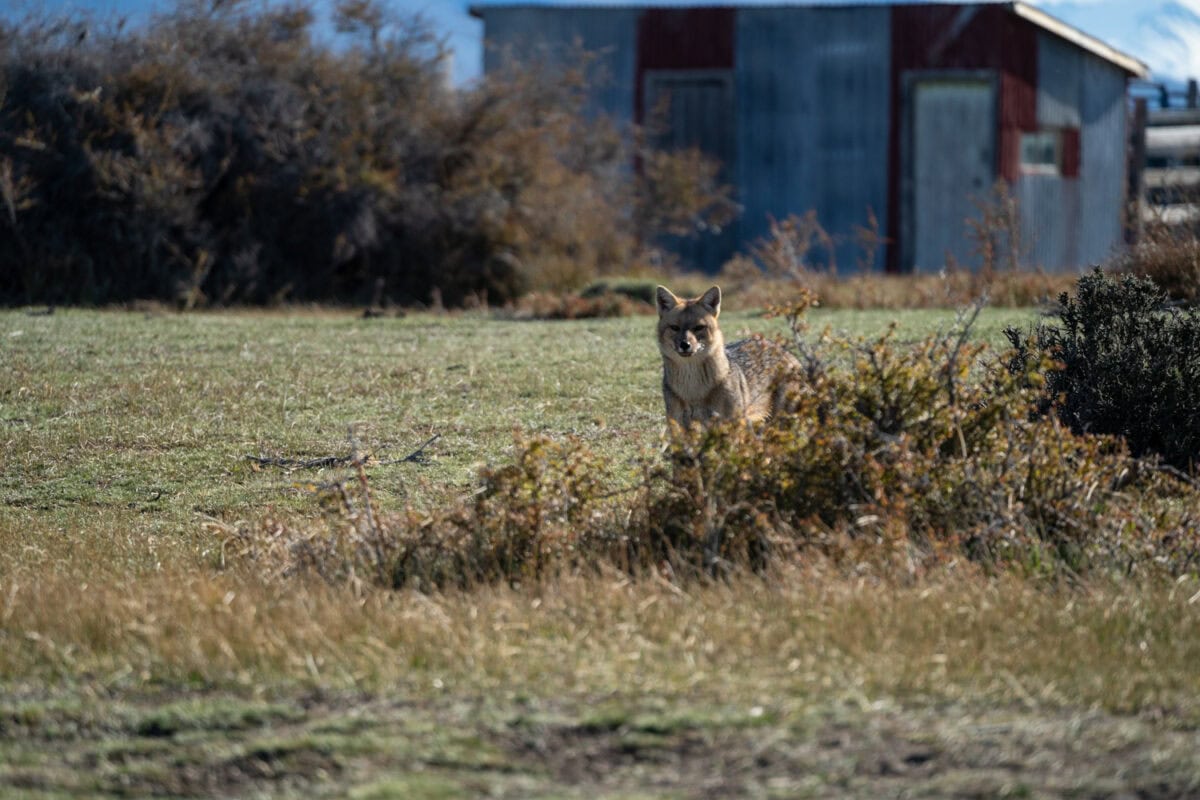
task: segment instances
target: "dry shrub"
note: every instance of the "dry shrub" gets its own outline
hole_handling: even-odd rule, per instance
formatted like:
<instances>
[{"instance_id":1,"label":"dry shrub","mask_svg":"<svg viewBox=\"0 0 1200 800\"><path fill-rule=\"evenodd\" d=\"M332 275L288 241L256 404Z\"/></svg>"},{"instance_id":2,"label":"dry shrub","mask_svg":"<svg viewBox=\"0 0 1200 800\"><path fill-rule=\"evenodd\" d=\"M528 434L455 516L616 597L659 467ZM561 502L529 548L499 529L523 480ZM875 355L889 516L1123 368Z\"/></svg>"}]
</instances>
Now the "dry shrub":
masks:
<instances>
[{"instance_id":1,"label":"dry shrub","mask_svg":"<svg viewBox=\"0 0 1200 800\"><path fill-rule=\"evenodd\" d=\"M570 320L575 319L604 318L654 314L654 305L613 290L594 293L553 293L533 292L523 297L513 305L511 309L506 309L503 316L514 319Z\"/></svg>"},{"instance_id":2,"label":"dry shrub","mask_svg":"<svg viewBox=\"0 0 1200 800\"><path fill-rule=\"evenodd\" d=\"M942 309L959 307L985 295L993 307L1029 307L1051 302L1074 285L1077 276L1073 274L1050 274L1038 271L996 274L984 282L977 273L958 270L935 275L925 274L916 275L858 274L843 277L820 273L810 274L800 283L789 280L772 280L755 273L740 274L733 270L722 273L721 279L735 308L764 308L801 288L811 289L820 299L820 306L832 309Z\"/></svg>"},{"instance_id":3,"label":"dry shrub","mask_svg":"<svg viewBox=\"0 0 1200 800\"><path fill-rule=\"evenodd\" d=\"M918 570L938 561L965 558L993 568L1061 575L1148 565L1146 549L1176 569L1193 568L1200 553L1197 522L1162 496L1200 498L1191 483L1179 483L1130 458L1117 440L1077 435L1053 420L1028 417L1044 363L1016 376L994 365L975 378L985 347L968 343L965 326L911 348L895 345L889 332L875 341L827 342L821 352L808 347L809 382L795 413L759 430L740 425L717 426L673 443L669 454L675 466L670 487L654 514L675 553L687 553L689 567L709 572L768 554L790 560L814 551L847 564L880 563L893 569ZM1173 548L1184 541L1183 556Z\"/></svg>"},{"instance_id":4,"label":"dry shrub","mask_svg":"<svg viewBox=\"0 0 1200 800\"><path fill-rule=\"evenodd\" d=\"M718 231L735 218L738 209L732 198L732 188L719 182L721 164L708 157L695 147L671 151L659 150L644 143L644 138L638 137L641 143L637 154L639 170L634 218L638 226L638 241L649 247L661 236L689 237Z\"/></svg>"},{"instance_id":5,"label":"dry shrub","mask_svg":"<svg viewBox=\"0 0 1200 800\"><path fill-rule=\"evenodd\" d=\"M978 216L968 218L966 223L968 239L973 243L973 253L981 259L978 273L983 280L990 281L995 274L1003 272L1011 274L1019 273L1027 255L1027 247L1021 226L1019 204L1007 180L1000 178L994 183L989 194L982 198L972 198Z\"/></svg>"},{"instance_id":6,"label":"dry shrub","mask_svg":"<svg viewBox=\"0 0 1200 800\"><path fill-rule=\"evenodd\" d=\"M1141 240L1115 262L1116 271L1149 278L1172 298L1194 306L1200 300L1200 240L1197 229L1184 225L1170 225L1163 222L1152 222L1143 229Z\"/></svg>"},{"instance_id":7,"label":"dry shrub","mask_svg":"<svg viewBox=\"0 0 1200 800\"><path fill-rule=\"evenodd\" d=\"M866 225L858 226L854 234L860 251L855 275L839 276L834 256L835 242L821 225L814 211L771 222L769 232L723 266L720 277L741 307L765 307L799 289L816 293L821 299L821 305L828 308L875 308L900 309L960 307L986 295L993 305L1019 307L1046 303L1071 287L1076 275L1019 269L1023 246L1015 200L1004 182L999 182L988 199L979 203L980 219L971 221L968 232L983 263L978 270L963 269L952 263L938 274L889 275L872 272L880 248L886 243L874 213L868 209Z\"/></svg>"},{"instance_id":8,"label":"dry shrub","mask_svg":"<svg viewBox=\"0 0 1200 800\"><path fill-rule=\"evenodd\" d=\"M253 526L223 528L222 562L252 562L271 577L288 577L312 572L331 582L428 589L451 586L465 587L498 581L519 582L595 562L599 554L597 543L613 534L609 484L615 472L611 464L574 439L563 441L515 433L513 464L481 470L481 486L472 501L427 515L411 509L384 517L374 508L363 465L357 465L357 476L323 485L317 491L326 512L322 524L289 522L271 517Z\"/></svg>"},{"instance_id":9,"label":"dry shrub","mask_svg":"<svg viewBox=\"0 0 1200 800\"><path fill-rule=\"evenodd\" d=\"M757 427L734 422L691 431L670 440L664 454L644 455L639 471L606 462L578 440L517 436L513 464L483 471L481 490L471 502L426 514L371 515L367 482L359 479L356 495L337 495L337 511L325 525L268 523L239 530L227 550L261 562L277 574L310 571L343 580L348 574L388 587L469 586L479 582L536 580L557 572L613 569L687 577L713 576L817 559L851 571L867 568L904 576L956 561L970 561L989 571L1057 577L1132 571L1182 573L1200 567L1200 491L1191 480L1130 456L1119 439L1075 433L1055 419L1031 413L1041 396L1047 361L997 359L969 338L977 310L962 313L956 326L913 347L897 343L890 332L872 341L807 336L801 320L810 298L783 311L792 322L808 381L793 399L796 411Z\"/></svg>"},{"instance_id":10,"label":"dry shrub","mask_svg":"<svg viewBox=\"0 0 1200 800\"><path fill-rule=\"evenodd\" d=\"M783 220L769 219L769 233L750 244L749 253L737 255L722 267L723 276L734 282L751 283L764 277L771 280L786 281L811 290L815 288L815 283L820 277L837 276L834 241L820 223L815 211L811 210L802 215L791 214Z\"/></svg>"},{"instance_id":11,"label":"dry shrub","mask_svg":"<svg viewBox=\"0 0 1200 800\"><path fill-rule=\"evenodd\" d=\"M592 62L581 52L573 63L505 68L464 92L446 86L442 41L420 20L395 19L373 0L356 0L336 5L337 46L322 45L312 33L316 16L307 7L234 0L218 3L185 2L138 31L36 19L0 32L0 303L166 301L185 306L243 302L384 300L391 303L461 305L472 299L502 305L530 290L564 291L639 262L660 233L696 232L729 212L728 189L716 183L717 167L695 153L658 153L602 117L585 113ZM654 168L638 174L631 167L638 159Z\"/></svg>"}]
</instances>

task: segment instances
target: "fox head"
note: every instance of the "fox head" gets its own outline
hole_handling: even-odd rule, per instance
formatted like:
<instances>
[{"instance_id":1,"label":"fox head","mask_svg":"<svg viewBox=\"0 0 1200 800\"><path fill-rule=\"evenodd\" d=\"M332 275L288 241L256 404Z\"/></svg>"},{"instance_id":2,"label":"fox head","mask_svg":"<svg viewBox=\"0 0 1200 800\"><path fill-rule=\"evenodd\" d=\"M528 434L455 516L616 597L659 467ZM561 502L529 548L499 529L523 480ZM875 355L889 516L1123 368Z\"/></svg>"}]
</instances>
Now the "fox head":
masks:
<instances>
[{"instance_id":1,"label":"fox head","mask_svg":"<svg viewBox=\"0 0 1200 800\"><path fill-rule=\"evenodd\" d=\"M656 291L659 316L657 331L659 347L664 356L680 363L695 359L704 359L723 348L724 344L717 320L720 312L721 292L719 287L714 286L697 298L686 300L679 298L663 286L658 286Z\"/></svg>"}]
</instances>

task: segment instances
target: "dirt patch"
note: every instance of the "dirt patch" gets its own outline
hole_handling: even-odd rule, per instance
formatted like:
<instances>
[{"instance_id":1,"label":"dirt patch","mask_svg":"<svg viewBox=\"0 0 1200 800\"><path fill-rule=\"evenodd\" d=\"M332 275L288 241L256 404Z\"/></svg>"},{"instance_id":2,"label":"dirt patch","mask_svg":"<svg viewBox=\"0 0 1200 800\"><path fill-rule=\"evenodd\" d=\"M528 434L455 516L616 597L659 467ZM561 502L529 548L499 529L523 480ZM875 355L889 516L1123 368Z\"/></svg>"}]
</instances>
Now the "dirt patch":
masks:
<instances>
[{"instance_id":1,"label":"dirt patch","mask_svg":"<svg viewBox=\"0 0 1200 800\"><path fill-rule=\"evenodd\" d=\"M939 710L840 711L820 717L777 721L759 726L712 727L701 725L653 733L636 724L521 725L512 729L510 745L516 759L534 762L551 776L555 784L604 793L657 790L684 797L723 798L770 795L868 798L901 796L987 798L1007 796L1126 798L1187 798L1200 794L1200 751L1194 731L1173 731L1144 720L1091 713L1036 714L1018 710L987 711L981 714L952 708Z\"/></svg>"},{"instance_id":2,"label":"dirt patch","mask_svg":"<svg viewBox=\"0 0 1200 800\"><path fill-rule=\"evenodd\" d=\"M202 797L229 795L266 784L273 784L276 791L288 787L298 788L317 782L326 782L335 778L343 767L336 755L311 747L290 748L257 748L210 765L191 765L176 772L174 785L170 787L170 792L175 795Z\"/></svg>"},{"instance_id":3,"label":"dirt patch","mask_svg":"<svg viewBox=\"0 0 1200 800\"><path fill-rule=\"evenodd\" d=\"M108 796L340 797L357 787L439 788L440 796L505 798L659 796L696 799L758 797L874 798L907 796L936 798L1055 797L1172 799L1200 796L1200 751L1197 731L1170 719L1124 717L1092 711L973 707L953 704L907 708L896 705L781 704L779 708L736 709L709 701L640 697L523 701L518 705L489 698L456 698L443 701L333 695L268 705L214 696L163 710L128 704L108 710L126 723L106 727L88 723L96 713L64 703L54 705L40 718L73 734L54 749L23 737L29 724L0 729L0 788ZM157 727L142 722L168 719L174 732L163 736Z\"/></svg>"}]
</instances>

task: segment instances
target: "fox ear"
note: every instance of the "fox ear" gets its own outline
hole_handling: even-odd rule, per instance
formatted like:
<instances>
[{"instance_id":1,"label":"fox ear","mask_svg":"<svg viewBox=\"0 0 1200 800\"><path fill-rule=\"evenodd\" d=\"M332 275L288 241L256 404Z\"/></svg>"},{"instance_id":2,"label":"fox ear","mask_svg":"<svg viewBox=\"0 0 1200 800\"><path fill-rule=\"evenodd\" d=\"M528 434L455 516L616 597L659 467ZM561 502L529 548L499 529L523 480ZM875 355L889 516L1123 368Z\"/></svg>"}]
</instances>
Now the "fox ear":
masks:
<instances>
[{"instance_id":1,"label":"fox ear","mask_svg":"<svg viewBox=\"0 0 1200 800\"><path fill-rule=\"evenodd\" d=\"M709 308L714 316L718 316L720 311L721 297L721 291L718 286L714 286L704 293L700 299L701 304Z\"/></svg>"},{"instance_id":2,"label":"fox ear","mask_svg":"<svg viewBox=\"0 0 1200 800\"><path fill-rule=\"evenodd\" d=\"M656 290L657 306L660 315L664 313L672 310L680 304L679 298L663 286L659 285Z\"/></svg>"}]
</instances>

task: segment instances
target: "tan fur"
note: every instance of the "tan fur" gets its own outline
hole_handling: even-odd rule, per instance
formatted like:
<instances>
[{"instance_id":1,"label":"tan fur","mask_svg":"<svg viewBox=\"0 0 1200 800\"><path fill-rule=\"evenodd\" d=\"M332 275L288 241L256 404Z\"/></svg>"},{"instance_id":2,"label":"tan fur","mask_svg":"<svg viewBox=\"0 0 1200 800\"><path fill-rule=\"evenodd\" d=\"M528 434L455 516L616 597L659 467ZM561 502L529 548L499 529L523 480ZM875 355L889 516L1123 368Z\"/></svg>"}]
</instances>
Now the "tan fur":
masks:
<instances>
[{"instance_id":1,"label":"tan fur","mask_svg":"<svg viewBox=\"0 0 1200 800\"><path fill-rule=\"evenodd\" d=\"M760 421L784 410L789 389L799 383L800 363L783 348L758 336L725 345L718 321L722 293L716 285L697 298L683 301L661 285L657 289L658 323L658 344L663 357L663 392L667 417L684 428L694 423L705 424L714 419L741 419Z\"/></svg>"}]
</instances>

